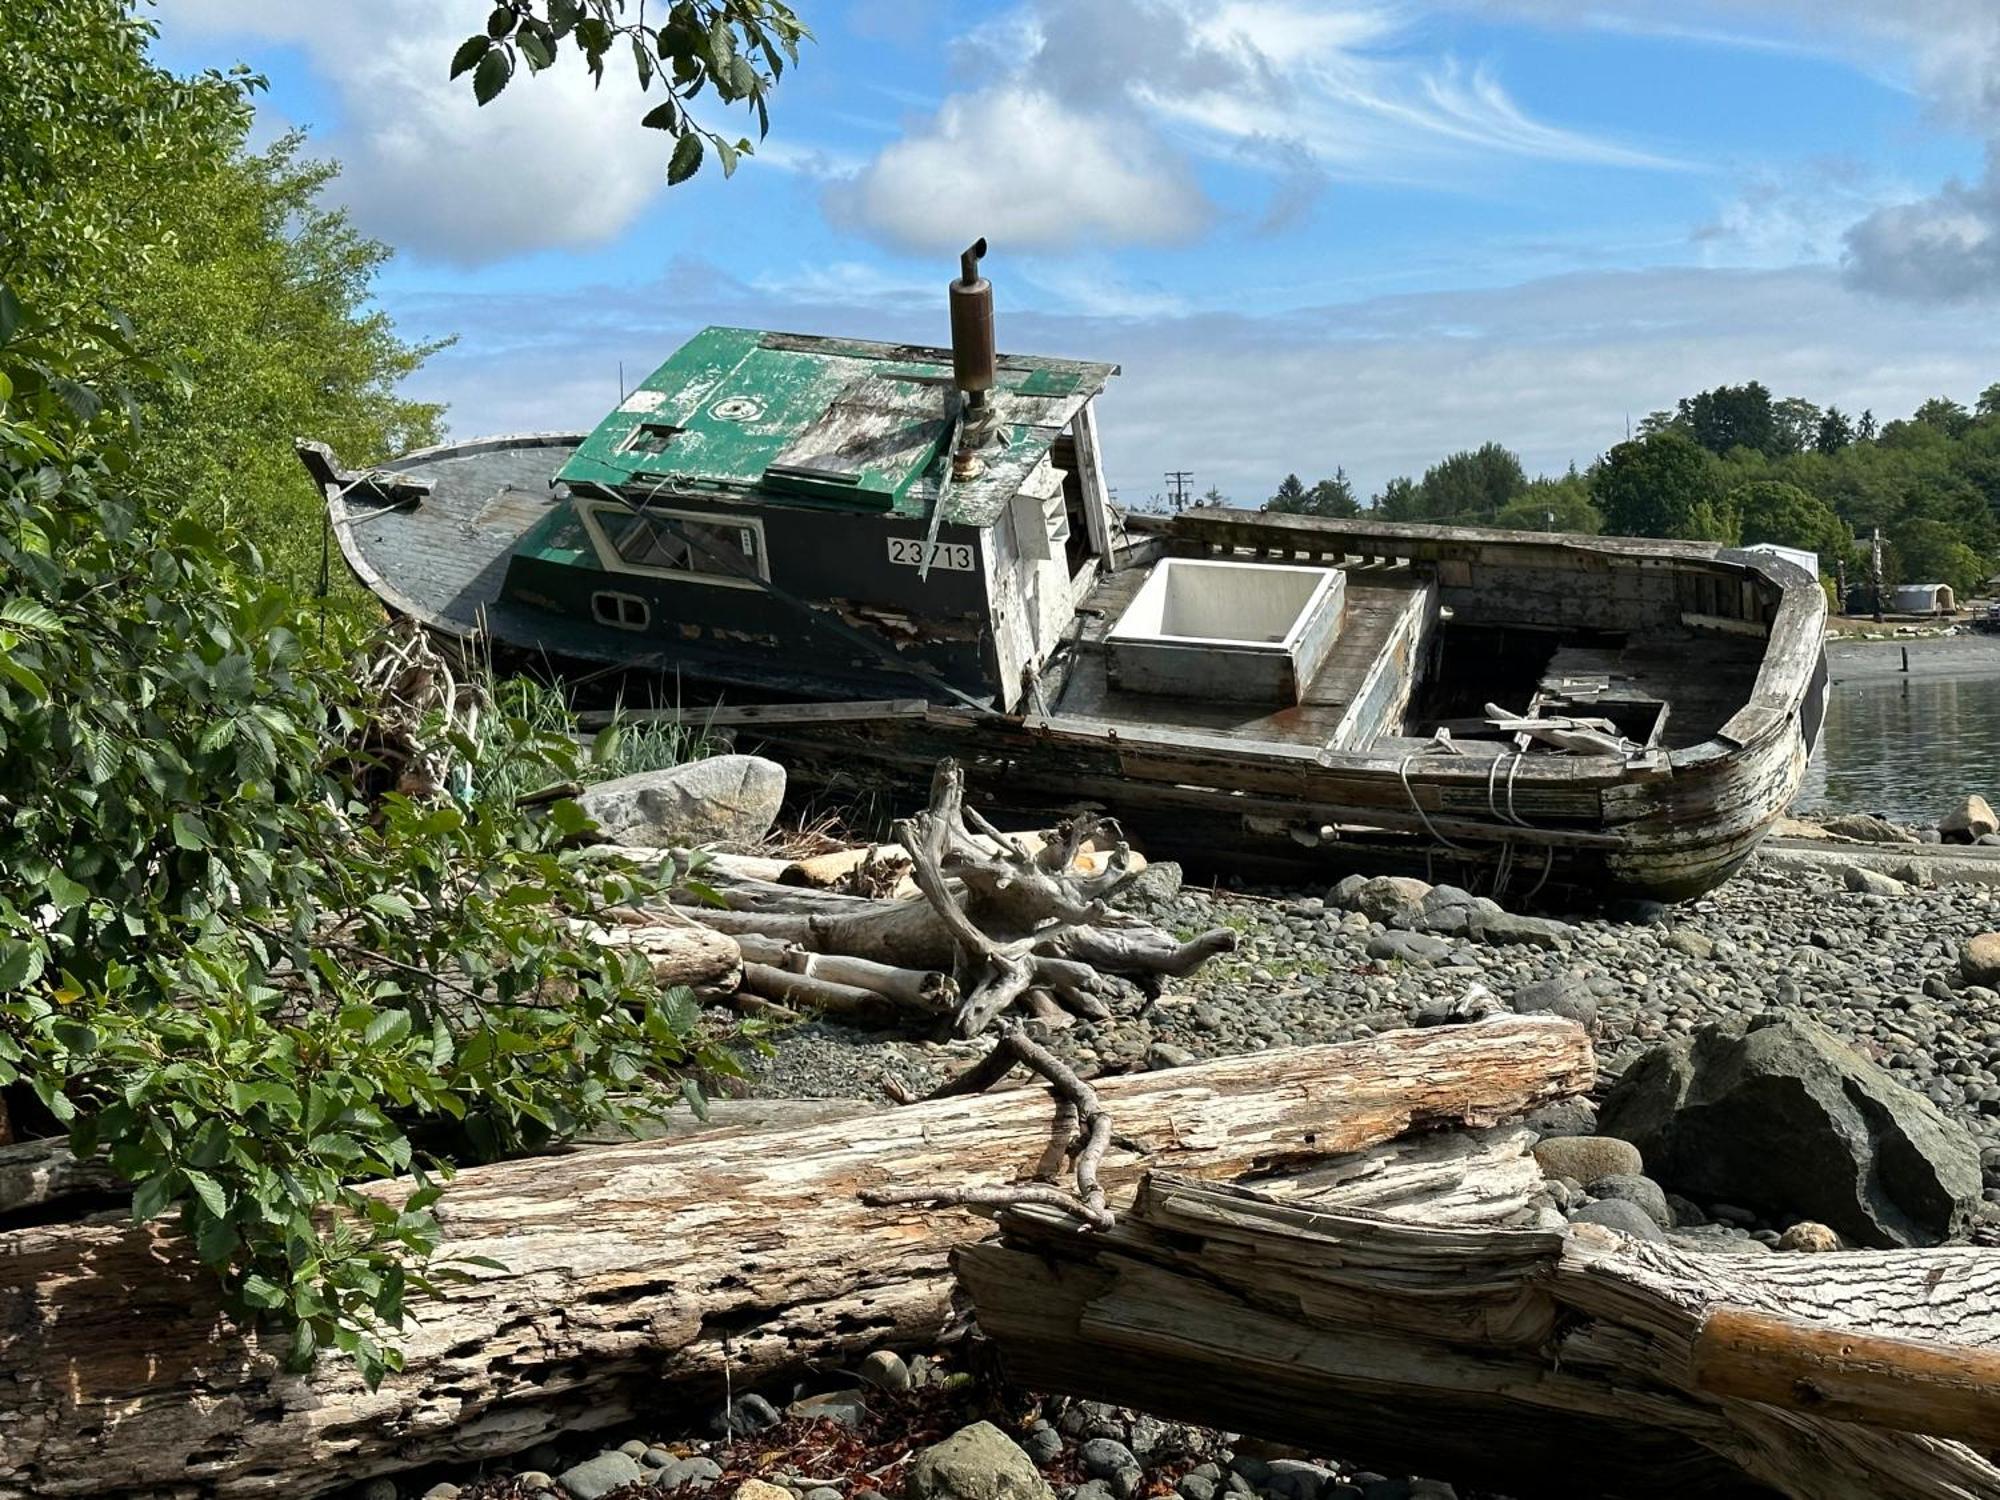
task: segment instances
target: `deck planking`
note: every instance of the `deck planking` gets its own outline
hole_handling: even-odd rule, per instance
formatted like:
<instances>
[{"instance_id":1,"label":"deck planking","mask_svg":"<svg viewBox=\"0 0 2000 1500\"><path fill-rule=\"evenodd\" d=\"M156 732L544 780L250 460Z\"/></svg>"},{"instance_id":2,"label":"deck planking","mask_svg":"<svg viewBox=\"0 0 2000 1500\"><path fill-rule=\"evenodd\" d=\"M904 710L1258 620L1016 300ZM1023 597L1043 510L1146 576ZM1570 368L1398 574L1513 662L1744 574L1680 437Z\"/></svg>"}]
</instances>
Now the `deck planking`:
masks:
<instances>
[{"instance_id":1,"label":"deck planking","mask_svg":"<svg viewBox=\"0 0 2000 1500\"><path fill-rule=\"evenodd\" d=\"M1398 619L1423 580L1413 569L1347 570L1346 607L1338 640L1299 704L1271 709L1248 703L1204 702L1123 691L1109 681L1103 642L1145 580L1144 569L1123 570L1102 581L1087 598L1077 660L1055 711L1057 715L1140 729L1166 724L1234 739L1312 747L1329 745L1376 661L1387 648Z\"/></svg>"}]
</instances>

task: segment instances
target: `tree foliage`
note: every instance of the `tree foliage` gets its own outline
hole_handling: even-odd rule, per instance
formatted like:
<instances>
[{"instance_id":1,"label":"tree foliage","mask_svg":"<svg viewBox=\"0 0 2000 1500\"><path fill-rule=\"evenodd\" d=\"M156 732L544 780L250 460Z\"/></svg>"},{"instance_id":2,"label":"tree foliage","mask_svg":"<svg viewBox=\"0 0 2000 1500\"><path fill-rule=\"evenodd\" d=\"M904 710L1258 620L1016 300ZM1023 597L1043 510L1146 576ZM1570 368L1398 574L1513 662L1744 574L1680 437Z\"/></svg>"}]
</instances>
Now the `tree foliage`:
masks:
<instances>
[{"instance_id":1,"label":"tree foliage","mask_svg":"<svg viewBox=\"0 0 2000 1500\"><path fill-rule=\"evenodd\" d=\"M1847 527L1829 507L1808 491L1783 479L1752 480L1730 491L1724 504L1740 521L1740 539L1745 546L1766 543L1814 552L1826 567L1851 555L1852 537Z\"/></svg>"},{"instance_id":2,"label":"tree foliage","mask_svg":"<svg viewBox=\"0 0 2000 1500\"><path fill-rule=\"evenodd\" d=\"M1740 447L1772 457L1784 451L1785 428L1781 426L1769 389L1754 380L1740 387L1719 387L1680 401L1675 425L1711 454L1724 455Z\"/></svg>"},{"instance_id":3,"label":"tree foliage","mask_svg":"<svg viewBox=\"0 0 2000 1500\"><path fill-rule=\"evenodd\" d=\"M1348 519L1359 514L1360 506L1344 468L1339 468L1331 478L1320 480L1309 488L1294 474L1288 474L1262 508L1265 512L1299 514Z\"/></svg>"},{"instance_id":4,"label":"tree foliage","mask_svg":"<svg viewBox=\"0 0 2000 1500\"><path fill-rule=\"evenodd\" d=\"M1627 535L1690 538L1715 519L1716 488L1708 454L1694 439L1673 427L1613 447L1592 473L1592 493L1610 533Z\"/></svg>"},{"instance_id":5,"label":"tree foliage","mask_svg":"<svg viewBox=\"0 0 2000 1500\"><path fill-rule=\"evenodd\" d=\"M730 138L699 121L692 104L708 89L723 105L742 105L755 116L760 140L769 130L768 95L810 33L782 0L679 0L659 5L649 20L643 0L629 7L626 0L503 0L492 8L486 26L463 42L450 60L451 78L467 77L475 99L483 106L499 95L523 67L531 75L555 66L563 55L573 52L601 86L608 59L628 53L639 86L647 92L659 81L665 97L642 117L643 126L662 131L671 141L666 178L673 185L694 176L711 150L726 176L755 148L747 137Z\"/></svg>"},{"instance_id":6,"label":"tree foliage","mask_svg":"<svg viewBox=\"0 0 2000 1500\"><path fill-rule=\"evenodd\" d=\"M727 1070L731 1058L703 1041L687 996L660 993L643 964L582 939L576 926L657 888L640 872L583 860L569 845L586 820L573 802L527 812L497 773L556 783L585 774L574 740L495 713L478 741L440 722L426 730L472 771L467 795L440 799L365 796L358 742L381 709L347 665L363 642L341 619L317 633L223 504L186 487L187 465L151 413L202 412L200 360L168 361L175 329L138 323L101 294L146 282L117 265L172 266L185 251L186 191L239 179L246 79L173 79L146 60L149 32L112 0L27 0L0 13L0 34L34 13L51 43L47 54L0 47L0 109L19 149L0 153L0 257L0 910L0 1094L23 1129L64 1129L78 1154L101 1154L132 1187L135 1220L171 1215L236 1312L288 1330L295 1362L336 1347L374 1379L397 1362L392 1337L411 1295L462 1269L433 1264L439 1179L456 1163L518 1151L677 1098L692 1070ZM302 373L343 387L326 398L365 407L388 377L340 360ZM242 293L228 282L181 278L188 328L231 326L210 304ZM204 461L222 464L263 429L216 406ZM259 239L267 286L282 289L323 263ZM402 1196L360 1190L405 1173L416 1185ZM294 169L282 151L259 167L281 181Z\"/></svg>"},{"instance_id":7,"label":"tree foliage","mask_svg":"<svg viewBox=\"0 0 2000 1500\"><path fill-rule=\"evenodd\" d=\"M436 347L406 344L371 302L371 280L389 252L318 201L334 169L306 157L301 136L289 135L262 151L247 150L249 74L175 77L145 60L151 30L117 0L10 0L0 13L0 269L25 301L56 318L86 290L93 305L119 309L135 356L166 373L151 379L128 367L120 384L149 433L130 456L150 485L184 498L210 525L242 524L280 579L301 592L318 581L322 506L291 450L295 436L321 437L354 462L371 463L438 440L440 407L404 399L395 388Z\"/></svg>"},{"instance_id":8,"label":"tree foliage","mask_svg":"<svg viewBox=\"0 0 2000 1500\"><path fill-rule=\"evenodd\" d=\"M1431 466L1420 481L1393 479L1377 499L1376 508L1388 519L1445 524L1488 525L1527 489L1528 480L1519 458L1500 444L1488 442L1476 450L1460 450Z\"/></svg>"},{"instance_id":9,"label":"tree foliage","mask_svg":"<svg viewBox=\"0 0 2000 1500\"><path fill-rule=\"evenodd\" d=\"M1946 396L1924 401L1910 417L1881 425L1870 409L1851 419L1841 408L1794 397L1774 399L1768 387L1755 381L1703 391L1641 420L1636 437L1612 447L1586 473L1527 479L1515 454L1494 443L1450 455L1416 478L1390 479L1374 499L1372 514L1388 520L1646 536L1747 544L1767 542L1813 551L1827 574L1865 562L1861 543L1879 526L1887 542L1884 581L1945 581L1963 593L1982 584L2000 560L2000 384L1987 385L1971 408ZM1303 505L1304 485L1291 475L1267 509Z\"/></svg>"},{"instance_id":10,"label":"tree foliage","mask_svg":"<svg viewBox=\"0 0 2000 1500\"><path fill-rule=\"evenodd\" d=\"M1492 525L1507 529L1594 534L1602 529L1602 518L1592 500L1588 481L1573 470L1557 478L1539 477L1528 482L1521 492L1493 515Z\"/></svg>"}]
</instances>

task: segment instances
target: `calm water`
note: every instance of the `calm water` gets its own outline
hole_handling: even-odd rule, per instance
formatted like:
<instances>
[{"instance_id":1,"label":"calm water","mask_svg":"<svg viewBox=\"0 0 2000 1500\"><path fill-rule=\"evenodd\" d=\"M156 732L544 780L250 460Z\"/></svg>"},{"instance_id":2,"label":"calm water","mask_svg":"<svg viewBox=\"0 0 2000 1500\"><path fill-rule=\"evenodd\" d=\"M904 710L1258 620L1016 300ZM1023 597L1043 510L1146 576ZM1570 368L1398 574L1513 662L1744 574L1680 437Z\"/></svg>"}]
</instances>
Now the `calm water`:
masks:
<instances>
[{"instance_id":1,"label":"calm water","mask_svg":"<svg viewBox=\"0 0 2000 1500\"><path fill-rule=\"evenodd\" d=\"M1836 683L1832 688L1826 725L1795 809L1801 813L1866 811L1916 825L1932 824L1959 798L1971 792L2000 797L2000 677L1913 677Z\"/></svg>"}]
</instances>

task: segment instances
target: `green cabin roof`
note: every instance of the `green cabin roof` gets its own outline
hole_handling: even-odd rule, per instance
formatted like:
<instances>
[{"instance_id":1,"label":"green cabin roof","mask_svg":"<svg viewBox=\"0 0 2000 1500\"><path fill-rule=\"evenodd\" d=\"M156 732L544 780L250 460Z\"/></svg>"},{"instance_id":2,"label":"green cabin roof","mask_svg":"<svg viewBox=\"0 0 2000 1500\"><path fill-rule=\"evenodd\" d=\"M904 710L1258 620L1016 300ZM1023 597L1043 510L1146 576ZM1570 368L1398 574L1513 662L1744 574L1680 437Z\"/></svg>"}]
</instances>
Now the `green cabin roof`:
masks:
<instances>
[{"instance_id":1,"label":"green cabin roof","mask_svg":"<svg viewBox=\"0 0 2000 1500\"><path fill-rule=\"evenodd\" d=\"M693 495L753 504L822 506L909 518L928 518L946 465L954 397L949 350L711 326L690 340L604 419L556 475L564 482L640 495ZM1077 412L1118 371L1115 365L1002 355L995 400L1000 426L976 477L950 484L944 521L973 526L990 526Z\"/></svg>"}]
</instances>

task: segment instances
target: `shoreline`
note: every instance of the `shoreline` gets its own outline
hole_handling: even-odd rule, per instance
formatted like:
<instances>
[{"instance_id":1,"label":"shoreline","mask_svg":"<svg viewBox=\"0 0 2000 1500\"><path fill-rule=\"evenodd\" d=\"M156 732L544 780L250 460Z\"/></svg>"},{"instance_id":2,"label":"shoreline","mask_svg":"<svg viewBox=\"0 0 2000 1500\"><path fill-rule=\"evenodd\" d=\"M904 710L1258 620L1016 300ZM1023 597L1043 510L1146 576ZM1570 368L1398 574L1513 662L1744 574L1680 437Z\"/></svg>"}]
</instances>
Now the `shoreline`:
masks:
<instances>
[{"instance_id":1,"label":"shoreline","mask_svg":"<svg viewBox=\"0 0 2000 1500\"><path fill-rule=\"evenodd\" d=\"M1831 685L1886 682L1906 675L1932 678L2000 676L2000 635L1969 634L1866 641L1831 635L1825 641ZM1907 652L1908 670L1903 667Z\"/></svg>"}]
</instances>

